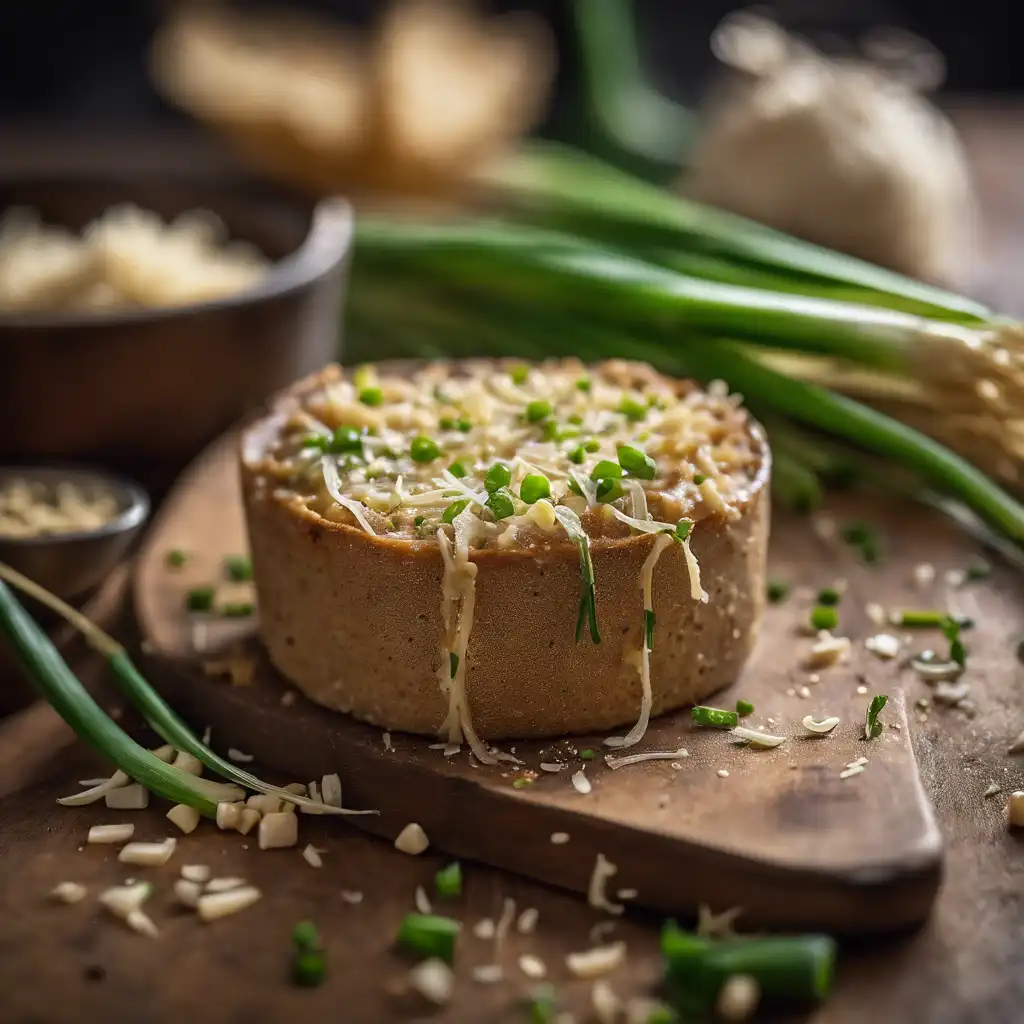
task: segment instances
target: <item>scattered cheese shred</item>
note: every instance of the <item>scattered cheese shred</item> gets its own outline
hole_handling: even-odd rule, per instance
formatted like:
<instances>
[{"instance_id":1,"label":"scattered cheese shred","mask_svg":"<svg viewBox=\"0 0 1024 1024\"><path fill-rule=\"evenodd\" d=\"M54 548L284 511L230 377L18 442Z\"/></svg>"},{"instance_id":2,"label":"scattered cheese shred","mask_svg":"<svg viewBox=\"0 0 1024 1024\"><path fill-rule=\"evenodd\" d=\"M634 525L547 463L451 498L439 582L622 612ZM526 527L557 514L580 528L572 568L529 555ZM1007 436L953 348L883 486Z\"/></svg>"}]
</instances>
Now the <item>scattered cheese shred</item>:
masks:
<instances>
[{"instance_id":1,"label":"scattered cheese shred","mask_svg":"<svg viewBox=\"0 0 1024 1024\"><path fill-rule=\"evenodd\" d=\"M523 910L518 919L517 924L517 930L522 934L529 934L535 931L539 918L539 909L532 907Z\"/></svg>"},{"instance_id":2,"label":"scattered cheese shred","mask_svg":"<svg viewBox=\"0 0 1024 1024\"><path fill-rule=\"evenodd\" d=\"M414 904L418 913L425 915L430 915L433 911L433 907L423 885L417 885L414 895Z\"/></svg>"},{"instance_id":3,"label":"scattered cheese shred","mask_svg":"<svg viewBox=\"0 0 1024 1024\"><path fill-rule=\"evenodd\" d=\"M128 842L134 834L134 824L128 823L124 824L97 825L90 828L87 839L88 844L110 844L117 845Z\"/></svg>"},{"instance_id":4,"label":"scattered cheese shred","mask_svg":"<svg viewBox=\"0 0 1024 1024\"><path fill-rule=\"evenodd\" d=\"M541 979L546 977L547 969L544 961L535 955L527 954L521 954L518 959L518 965L523 974L532 979Z\"/></svg>"},{"instance_id":5,"label":"scattered cheese shred","mask_svg":"<svg viewBox=\"0 0 1024 1024\"><path fill-rule=\"evenodd\" d=\"M118 860L123 863L128 863L143 866L158 866L166 864L176 849L177 839L170 837L159 843L145 842L132 842L122 847L118 855Z\"/></svg>"},{"instance_id":6,"label":"scattered cheese shred","mask_svg":"<svg viewBox=\"0 0 1024 1024\"><path fill-rule=\"evenodd\" d=\"M735 727L730 731L730 735L753 746L767 749L776 747L785 742L787 737L769 734L745 727Z\"/></svg>"},{"instance_id":7,"label":"scattered cheese shred","mask_svg":"<svg viewBox=\"0 0 1024 1024\"><path fill-rule=\"evenodd\" d=\"M613 770L627 766L655 760L673 760L690 756L686 747L674 751L651 751L618 757L611 755L605 755L605 763Z\"/></svg>"},{"instance_id":8,"label":"scattered cheese shred","mask_svg":"<svg viewBox=\"0 0 1024 1024\"><path fill-rule=\"evenodd\" d=\"M429 840L424 830L418 823L413 822L406 825L399 834L394 843L395 848L404 853L412 855L418 855L424 852L429 846Z\"/></svg>"},{"instance_id":9,"label":"scattered cheese shred","mask_svg":"<svg viewBox=\"0 0 1024 1024\"><path fill-rule=\"evenodd\" d=\"M312 845L307 845L302 852L303 859L312 867L317 868L321 868L323 863L321 851Z\"/></svg>"},{"instance_id":10,"label":"scattered cheese shred","mask_svg":"<svg viewBox=\"0 0 1024 1024\"><path fill-rule=\"evenodd\" d=\"M814 719L812 715L807 715L802 720L802 724L804 728L814 733L821 734L827 734L840 724L840 718L832 716L825 718L819 721Z\"/></svg>"},{"instance_id":11,"label":"scattered cheese shred","mask_svg":"<svg viewBox=\"0 0 1024 1024\"><path fill-rule=\"evenodd\" d=\"M574 952L567 955L566 964L569 971L573 976L580 978L591 978L599 976L613 970L625 961L627 947L623 940L604 946L600 946L581 952Z\"/></svg>"},{"instance_id":12,"label":"scattered cheese shred","mask_svg":"<svg viewBox=\"0 0 1024 1024\"><path fill-rule=\"evenodd\" d=\"M588 886L588 902L591 907L617 915L622 914L625 906L609 901L606 894L606 883L617 873L618 868L603 855L600 851L596 857L595 863Z\"/></svg>"},{"instance_id":13,"label":"scattered cheese shred","mask_svg":"<svg viewBox=\"0 0 1024 1024\"><path fill-rule=\"evenodd\" d=\"M583 795L588 795L592 790L592 786L583 769L580 769L570 778L573 786L576 791Z\"/></svg>"},{"instance_id":14,"label":"scattered cheese shred","mask_svg":"<svg viewBox=\"0 0 1024 1024\"><path fill-rule=\"evenodd\" d=\"M62 882L55 886L51 891L51 896L56 899L66 904L74 904L82 901L87 896L87 890L85 886L74 882Z\"/></svg>"},{"instance_id":15,"label":"scattered cheese shred","mask_svg":"<svg viewBox=\"0 0 1024 1024\"><path fill-rule=\"evenodd\" d=\"M261 892L253 886L244 886L224 892L206 893L199 898L197 906L198 914L201 920L208 923L223 917L237 913L251 906L261 898Z\"/></svg>"},{"instance_id":16,"label":"scattered cheese shred","mask_svg":"<svg viewBox=\"0 0 1024 1024\"><path fill-rule=\"evenodd\" d=\"M412 988L426 1000L438 1006L444 1005L451 1001L454 990L454 975L450 967L439 958L430 958L417 965L409 973L409 981Z\"/></svg>"}]
</instances>

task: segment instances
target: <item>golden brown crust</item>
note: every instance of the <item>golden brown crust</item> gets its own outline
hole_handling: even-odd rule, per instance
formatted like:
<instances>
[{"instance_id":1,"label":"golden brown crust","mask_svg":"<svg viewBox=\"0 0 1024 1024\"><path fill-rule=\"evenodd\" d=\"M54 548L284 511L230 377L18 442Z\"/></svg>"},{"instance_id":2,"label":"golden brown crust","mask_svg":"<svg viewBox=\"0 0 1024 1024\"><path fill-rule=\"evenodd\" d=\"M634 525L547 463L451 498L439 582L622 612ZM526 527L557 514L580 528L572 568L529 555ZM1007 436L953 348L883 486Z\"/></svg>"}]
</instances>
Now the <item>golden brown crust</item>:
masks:
<instances>
[{"instance_id":1,"label":"golden brown crust","mask_svg":"<svg viewBox=\"0 0 1024 1024\"><path fill-rule=\"evenodd\" d=\"M318 384L318 378L303 380L275 403L275 413L253 425L243 436L242 476L264 641L277 668L314 701L389 729L436 734L448 708L436 678L440 663L442 560L436 541L371 535L347 524L326 520L278 491L258 473L259 457L299 395ZM655 540L651 535L636 534L623 538L595 538L592 548L602 644L573 640L580 582L577 549L567 541L544 549L473 550L471 559L477 566L475 615L466 658L466 684L474 726L483 738L550 736L632 725L640 707L640 679L635 660L642 633L641 568ZM682 549L675 544L664 552L654 573L653 603L657 616L656 646L650 655L655 714L700 700L735 678L750 650L763 606L769 513L767 445L758 427L751 425L752 437L762 453L762 463L736 520L710 514L695 526L691 546L700 563L708 604L693 601Z\"/></svg>"}]
</instances>

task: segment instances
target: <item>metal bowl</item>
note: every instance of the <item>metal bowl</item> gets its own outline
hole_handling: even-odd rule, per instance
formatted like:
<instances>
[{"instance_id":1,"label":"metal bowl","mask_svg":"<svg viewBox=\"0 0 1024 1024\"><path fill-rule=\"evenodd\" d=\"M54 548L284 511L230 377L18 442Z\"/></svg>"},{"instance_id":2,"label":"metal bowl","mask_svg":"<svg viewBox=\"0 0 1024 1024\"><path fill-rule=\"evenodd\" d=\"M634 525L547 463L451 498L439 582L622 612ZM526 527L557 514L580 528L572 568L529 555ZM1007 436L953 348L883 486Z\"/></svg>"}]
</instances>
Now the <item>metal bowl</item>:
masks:
<instances>
[{"instance_id":1,"label":"metal bowl","mask_svg":"<svg viewBox=\"0 0 1024 1024\"><path fill-rule=\"evenodd\" d=\"M0 536L0 561L4 562L61 598L72 601L95 589L123 560L149 515L150 503L147 493L134 483L122 477L91 469L48 467L0 467L0 490L12 480L23 480L41 485L52 492L59 483L69 483L87 494L104 493L115 497L119 511L114 519L100 527L80 531L19 538Z\"/></svg>"},{"instance_id":2,"label":"metal bowl","mask_svg":"<svg viewBox=\"0 0 1024 1024\"><path fill-rule=\"evenodd\" d=\"M95 175L0 182L0 209L24 205L38 211L44 222L64 226L76 232L113 205L131 203L169 220L188 210L209 209L222 219L232 237L251 242L274 262L266 276L252 287L224 298L177 307L79 312L0 313L0 461L7 464L74 463L109 467L161 488L207 444L270 394L337 358L345 267L351 239L352 217L348 203L336 197L315 203L273 186L243 178L220 177Z\"/></svg>"}]
</instances>

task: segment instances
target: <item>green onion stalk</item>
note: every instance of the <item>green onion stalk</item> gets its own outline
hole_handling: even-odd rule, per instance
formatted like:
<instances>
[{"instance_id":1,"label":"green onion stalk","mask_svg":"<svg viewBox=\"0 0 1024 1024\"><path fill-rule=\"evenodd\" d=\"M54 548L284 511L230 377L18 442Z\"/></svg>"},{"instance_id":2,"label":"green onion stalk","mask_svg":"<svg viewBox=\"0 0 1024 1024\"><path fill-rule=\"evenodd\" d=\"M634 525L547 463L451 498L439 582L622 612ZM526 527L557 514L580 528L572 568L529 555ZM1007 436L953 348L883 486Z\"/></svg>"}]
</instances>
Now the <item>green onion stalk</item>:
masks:
<instances>
[{"instance_id":1,"label":"green onion stalk","mask_svg":"<svg viewBox=\"0 0 1024 1024\"><path fill-rule=\"evenodd\" d=\"M911 354L925 330L957 346L998 328L930 319L882 307L806 298L793 302L781 294L693 279L561 233L491 223L407 224L365 218L359 230L349 309L347 357L353 361L382 354L417 357L484 355L529 358L572 354L586 361L617 357L643 360L672 375L726 380L768 424L772 440L781 439L779 476L805 506L817 500L821 467L808 466L809 436L819 435L855 454L829 460L848 477L865 459L881 460L882 477L897 469L981 523L1017 548L1024 548L1024 509L981 469L928 436L866 404L773 367L771 359L786 348L864 363L888 373L913 374Z\"/></svg>"}]
</instances>

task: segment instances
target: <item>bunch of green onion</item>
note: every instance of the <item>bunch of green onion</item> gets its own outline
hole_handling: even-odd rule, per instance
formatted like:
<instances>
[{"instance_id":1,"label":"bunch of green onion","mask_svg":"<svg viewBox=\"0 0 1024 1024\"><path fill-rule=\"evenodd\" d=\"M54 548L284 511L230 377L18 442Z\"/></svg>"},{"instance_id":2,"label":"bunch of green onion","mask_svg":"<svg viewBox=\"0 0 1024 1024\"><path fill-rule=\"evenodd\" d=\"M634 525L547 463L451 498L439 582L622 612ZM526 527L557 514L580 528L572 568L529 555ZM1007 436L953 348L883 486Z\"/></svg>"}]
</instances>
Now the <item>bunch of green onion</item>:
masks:
<instances>
[{"instance_id":1,"label":"bunch of green onion","mask_svg":"<svg viewBox=\"0 0 1024 1024\"><path fill-rule=\"evenodd\" d=\"M640 359L671 375L726 380L767 427L774 451L774 487L781 497L802 506L815 505L825 485L860 475L922 496L1017 546L1024 546L1024 510L995 480L1019 490L1024 480L1024 398L1024 330L976 302L668 193L570 148L535 143L488 173L481 183L481 208L457 217L373 213L358 220L343 356L348 363L390 357L436 358L465 356L617 358Z\"/></svg>"}]
</instances>

